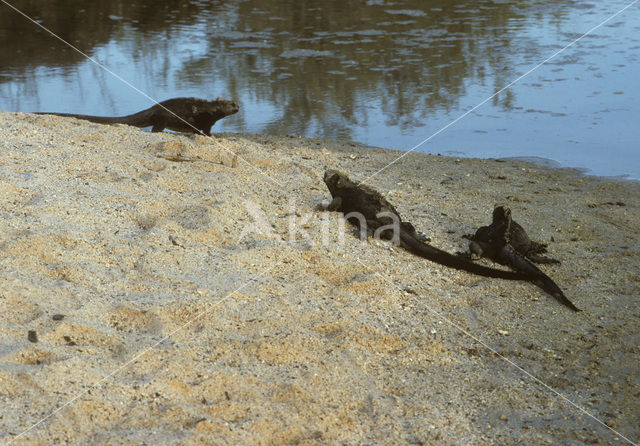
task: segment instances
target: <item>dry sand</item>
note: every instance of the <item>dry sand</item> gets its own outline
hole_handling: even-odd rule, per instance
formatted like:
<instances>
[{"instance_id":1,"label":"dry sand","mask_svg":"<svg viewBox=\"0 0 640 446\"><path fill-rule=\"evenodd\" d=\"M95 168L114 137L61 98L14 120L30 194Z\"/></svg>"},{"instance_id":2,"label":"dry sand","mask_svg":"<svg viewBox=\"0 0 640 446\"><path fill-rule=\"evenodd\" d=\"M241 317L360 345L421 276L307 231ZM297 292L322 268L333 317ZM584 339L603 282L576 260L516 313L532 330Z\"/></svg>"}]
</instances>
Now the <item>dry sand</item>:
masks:
<instances>
[{"instance_id":1,"label":"dry sand","mask_svg":"<svg viewBox=\"0 0 640 446\"><path fill-rule=\"evenodd\" d=\"M549 252L563 264L542 267L583 312L573 313L528 283L483 278L432 264L386 242L360 242L337 215L318 211L318 204L329 196L321 178L326 167L338 168L361 180L396 158L400 152L364 148L352 143L284 137L224 134L209 138L149 132L126 126L104 126L70 119L0 112L0 307L2 311L0 354L0 441L12 444L82 443L87 444L621 444L640 438L639 255L640 188L637 182L601 180L512 160L483 160L412 154L369 181L438 246L451 252L467 249L462 235L488 223L494 203L507 203L532 237L549 243ZM289 242L291 215L299 229L295 241ZM33 330L38 342L27 339ZM221 145L241 156L229 155Z\"/></svg>"}]
</instances>

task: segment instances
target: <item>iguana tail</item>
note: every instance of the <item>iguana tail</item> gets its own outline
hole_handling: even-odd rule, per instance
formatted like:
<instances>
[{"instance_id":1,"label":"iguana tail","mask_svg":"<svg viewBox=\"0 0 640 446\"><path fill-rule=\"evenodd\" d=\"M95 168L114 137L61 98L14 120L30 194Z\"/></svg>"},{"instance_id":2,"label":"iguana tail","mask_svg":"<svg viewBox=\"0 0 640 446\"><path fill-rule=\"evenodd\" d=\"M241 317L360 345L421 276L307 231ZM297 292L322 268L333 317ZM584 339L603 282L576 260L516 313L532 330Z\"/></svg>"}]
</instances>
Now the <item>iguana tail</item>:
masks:
<instances>
[{"instance_id":1,"label":"iguana tail","mask_svg":"<svg viewBox=\"0 0 640 446\"><path fill-rule=\"evenodd\" d=\"M572 310L577 312L581 310L574 305L564 294L554 281L543 273L541 273L541 277L533 282L543 290L552 296L561 303Z\"/></svg>"},{"instance_id":2,"label":"iguana tail","mask_svg":"<svg viewBox=\"0 0 640 446\"><path fill-rule=\"evenodd\" d=\"M564 294L557 284L530 261L519 253L508 244L502 248L499 261L517 271L528 273L532 276L534 276L533 283L567 307L574 311L580 311Z\"/></svg>"},{"instance_id":3,"label":"iguana tail","mask_svg":"<svg viewBox=\"0 0 640 446\"><path fill-rule=\"evenodd\" d=\"M37 112L34 114L47 115L52 115L80 119L96 123L105 124L112 124L123 123L123 119L127 117L106 117L89 115L75 114L64 113L44 112Z\"/></svg>"},{"instance_id":4,"label":"iguana tail","mask_svg":"<svg viewBox=\"0 0 640 446\"><path fill-rule=\"evenodd\" d=\"M495 269L476 264L469 261L462 257L454 255L417 240L414 236L404 231L400 231L400 238L402 243L408 250L417 255L426 259L452 268L487 277L499 278L511 280L531 280L537 278L526 272L514 272Z\"/></svg>"}]
</instances>

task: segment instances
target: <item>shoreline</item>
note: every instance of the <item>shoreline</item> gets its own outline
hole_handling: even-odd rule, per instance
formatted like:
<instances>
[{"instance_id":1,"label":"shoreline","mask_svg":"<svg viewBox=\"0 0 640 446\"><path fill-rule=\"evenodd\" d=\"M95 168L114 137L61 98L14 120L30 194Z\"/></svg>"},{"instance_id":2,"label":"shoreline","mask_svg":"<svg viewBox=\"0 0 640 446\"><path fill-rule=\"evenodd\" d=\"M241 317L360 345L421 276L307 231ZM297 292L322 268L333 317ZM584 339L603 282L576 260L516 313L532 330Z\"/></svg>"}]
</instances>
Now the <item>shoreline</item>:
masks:
<instances>
[{"instance_id":1,"label":"shoreline","mask_svg":"<svg viewBox=\"0 0 640 446\"><path fill-rule=\"evenodd\" d=\"M535 156L516 156L494 157L485 157L481 158L477 157L464 155L456 156L438 153L434 153L417 151L410 152L420 154L431 156L440 156L453 159L500 160L521 162L531 164L535 166L558 170L568 174L572 174L603 181L621 181L640 182L640 178L634 178L629 174L607 176L589 173L591 169L584 167L574 167L563 164L553 159ZM225 132L217 135L235 135L245 137L249 139L257 139L267 136L284 140L291 138L300 140L315 141L319 141L332 146L332 150L341 151L349 149L343 147L377 150L396 153L400 156L408 150L373 146L358 141L342 140L334 140L323 138L313 138L301 136L269 134L237 133Z\"/></svg>"},{"instance_id":2,"label":"shoreline","mask_svg":"<svg viewBox=\"0 0 640 446\"><path fill-rule=\"evenodd\" d=\"M0 272L4 338L0 352L1 441L9 441L72 398L79 397L14 443L68 442L271 444L381 443L468 444L617 443L622 435L634 442L639 438L640 384L636 370L640 357L639 343L640 181L604 180L516 160L457 158L413 152L368 181L439 248L452 252L467 249L463 235L489 223L494 203L507 203L532 238L549 244L549 256L561 259L561 266L541 265L583 312L572 313L531 284L478 277L429 262L382 241L360 242L338 216L317 211L317 204L330 196L321 178L326 168L340 169L354 179L364 180L404 152L363 146L356 143L271 135L214 134L213 138L146 132L129 126L107 126L61 117L0 112L0 193L2 216ZM610 427L603 426L510 364L514 363ZM288 242L292 217L299 224L295 242ZM264 217L266 224L255 229L256 218ZM238 155L222 152L219 143Z\"/></svg>"}]
</instances>

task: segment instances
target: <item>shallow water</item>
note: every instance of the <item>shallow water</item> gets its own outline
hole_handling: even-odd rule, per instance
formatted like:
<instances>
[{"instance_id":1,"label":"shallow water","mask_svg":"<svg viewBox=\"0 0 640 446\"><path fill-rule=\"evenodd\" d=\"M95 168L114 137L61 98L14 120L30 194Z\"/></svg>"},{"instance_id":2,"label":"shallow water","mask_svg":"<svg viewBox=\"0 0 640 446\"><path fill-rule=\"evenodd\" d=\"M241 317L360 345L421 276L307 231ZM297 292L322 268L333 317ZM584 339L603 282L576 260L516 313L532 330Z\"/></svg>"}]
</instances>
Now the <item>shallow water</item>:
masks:
<instances>
[{"instance_id":1,"label":"shallow water","mask_svg":"<svg viewBox=\"0 0 640 446\"><path fill-rule=\"evenodd\" d=\"M640 101L640 3L633 6L446 129L439 131L541 62L628 4L623 1L595 2L548 1L476 1L455 5L450 2L407 0L390 3L379 0L314 3L290 0L264 1L235 1L217 2L199 1L123 2L119 1L67 2L63 6L33 1L16 1L12 4L157 101L177 96L224 97L239 101L241 112L216 124L213 130L351 139L375 146L409 150L428 138L417 150L457 156L546 158L565 166L584 168L596 175L624 175L640 179L640 153L637 105ZM12 111L55 111L102 115L127 114L151 106L150 100L1 3L0 8L0 109Z\"/></svg>"}]
</instances>

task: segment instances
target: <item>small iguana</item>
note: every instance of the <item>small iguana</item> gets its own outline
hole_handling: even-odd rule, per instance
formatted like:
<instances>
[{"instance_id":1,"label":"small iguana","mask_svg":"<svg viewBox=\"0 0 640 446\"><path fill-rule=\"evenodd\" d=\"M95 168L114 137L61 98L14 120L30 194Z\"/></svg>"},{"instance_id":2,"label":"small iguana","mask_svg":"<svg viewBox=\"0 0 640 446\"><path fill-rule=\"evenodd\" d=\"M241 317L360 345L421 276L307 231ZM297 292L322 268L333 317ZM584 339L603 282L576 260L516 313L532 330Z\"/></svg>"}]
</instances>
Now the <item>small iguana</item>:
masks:
<instances>
[{"instance_id":1,"label":"small iguana","mask_svg":"<svg viewBox=\"0 0 640 446\"><path fill-rule=\"evenodd\" d=\"M509 243L516 251L535 263L546 264L560 264L558 260L540 255L547 252L547 245L542 243L536 242L531 240L523 227L511 218L511 210L505 206L496 206L493 211L492 224L479 228L475 235L467 235L466 238L473 240L477 238L481 241L492 233L506 225L509 226L508 239L509 237ZM472 258L478 258L482 256L481 252L476 253L471 250ZM481 249L480 245L476 244L473 249Z\"/></svg>"},{"instance_id":2,"label":"small iguana","mask_svg":"<svg viewBox=\"0 0 640 446\"><path fill-rule=\"evenodd\" d=\"M212 101L196 98L174 98L166 100L147 109L130 115L118 117L107 117L76 114L41 112L35 114L48 114L66 117L71 117L101 124L125 124L140 127L152 126L152 132L159 132L167 128L171 130L182 132L203 133L209 137L211 128L216 121L230 115L237 113L239 108L235 102L219 98Z\"/></svg>"},{"instance_id":3,"label":"small iguana","mask_svg":"<svg viewBox=\"0 0 640 446\"><path fill-rule=\"evenodd\" d=\"M501 264L509 266L515 271L527 273L534 277L532 282L557 299L562 304L575 311L580 311L564 294L555 282L534 265L532 261L540 263L558 263L560 261L537 255L546 251L546 245L531 241L523 227L512 219L511 210L506 206L496 206L494 210L491 225L480 227L473 236L464 236L470 239L469 251L472 259L487 257Z\"/></svg>"},{"instance_id":4,"label":"small iguana","mask_svg":"<svg viewBox=\"0 0 640 446\"><path fill-rule=\"evenodd\" d=\"M354 183L344 174L335 170L327 170L324 175L324 180L333 198L327 210L342 212L347 220L357 225L361 231L373 232L375 236L392 240L414 254L440 264L457 269L484 276L515 280L530 279L530 274L494 269L473 263L461 256L456 256L432 246L424 242L411 223L402 221L397 211L383 196L373 189L364 185Z\"/></svg>"}]
</instances>

